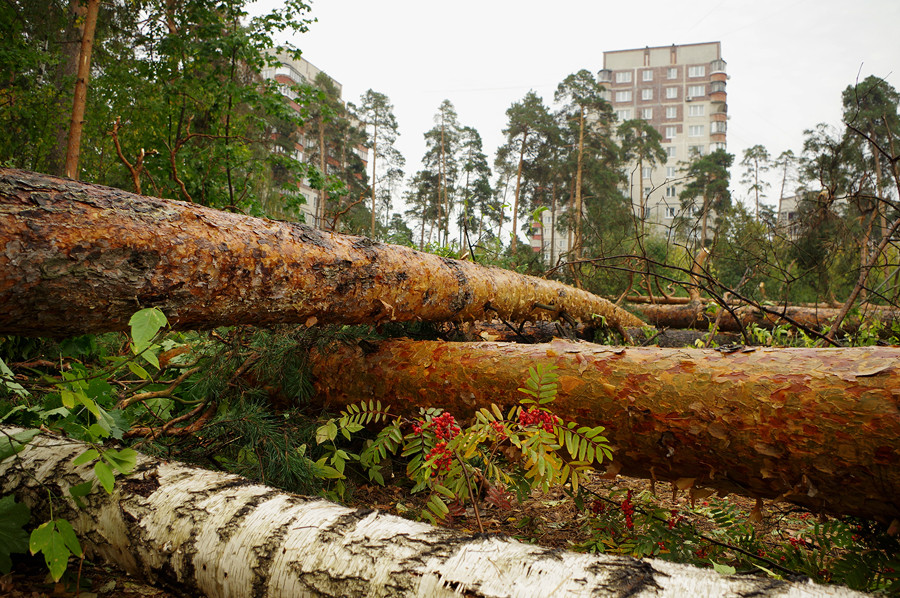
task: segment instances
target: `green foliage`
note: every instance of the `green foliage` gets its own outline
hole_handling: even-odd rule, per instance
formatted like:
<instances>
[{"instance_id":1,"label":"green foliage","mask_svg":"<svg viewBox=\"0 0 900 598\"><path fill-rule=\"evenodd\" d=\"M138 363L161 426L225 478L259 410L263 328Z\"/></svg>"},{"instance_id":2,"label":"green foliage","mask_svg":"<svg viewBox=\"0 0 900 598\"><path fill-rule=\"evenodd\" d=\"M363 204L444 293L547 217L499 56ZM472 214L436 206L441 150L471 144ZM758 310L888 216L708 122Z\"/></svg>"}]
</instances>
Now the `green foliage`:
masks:
<instances>
[{"instance_id":1,"label":"green foliage","mask_svg":"<svg viewBox=\"0 0 900 598\"><path fill-rule=\"evenodd\" d=\"M0 574L8 574L11 570L10 553L25 553L28 549L29 534L24 528L30 518L30 511L26 504L17 503L11 494L0 498Z\"/></svg>"},{"instance_id":2,"label":"green foliage","mask_svg":"<svg viewBox=\"0 0 900 598\"><path fill-rule=\"evenodd\" d=\"M413 484L411 493L427 491L429 495L420 516L431 521L443 519L450 513L450 507L470 503L477 509L481 491L498 500L509 486L515 486L521 495L533 488L570 485L573 493L577 492L584 473L605 458L611 460L611 450L602 434L603 427L578 426L575 422L563 422L547 408L557 396L556 367L540 364L530 369L524 387L519 389L525 396L505 414L496 405L476 411L476 421L464 430L458 426L453 415L434 408L422 409L417 420L394 416L377 401L352 405L337 418L326 421L316 432L317 444L328 444L327 454L317 462L320 476L336 480L332 492L341 497L345 491L346 467L348 462L358 463L372 482L384 484L383 463L395 454L407 459L406 476ZM342 449L334 443L340 435L347 440L370 424L386 423L373 439L366 440L359 455ZM518 455L514 460L503 456L511 453Z\"/></svg>"},{"instance_id":3,"label":"green foliage","mask_svg":"<svg viewBox=\"0 0 900 598\"><path fill-rule=\"evenodd\" d=\"M47 566L54 581L59 581L67 567L69 557L74 554L77 558L83 557L83 553L76 534L70 523L64 519L55 519L43 523L32 532L29 541L29 549L32 554L43 553Z\"/></svg>"},{"instance_id":4,"label":"green foliage","mask_svg":"<svg viewBox=\"0 0 900 598\"><path fill-rule=\"evenodd\" d=\"M727 498L698 499L697 506L669 510L659 506L658 499L651 493L619 489L612 492L608 498L597 498L590 506L591 513L586 522L592 533L591 538L579 547L584 551L647 556L707 567L724 574L762 573L776 578L803 575L819 583L839 583L861 591L895 594L900 589L896 571L900 571L900 543L883 525L851 518L819 520L808 512L790 513L779 521L779 527L763 533L758 532L761 514L755 510L748 512Z\"/></svg>"}]
</instances>

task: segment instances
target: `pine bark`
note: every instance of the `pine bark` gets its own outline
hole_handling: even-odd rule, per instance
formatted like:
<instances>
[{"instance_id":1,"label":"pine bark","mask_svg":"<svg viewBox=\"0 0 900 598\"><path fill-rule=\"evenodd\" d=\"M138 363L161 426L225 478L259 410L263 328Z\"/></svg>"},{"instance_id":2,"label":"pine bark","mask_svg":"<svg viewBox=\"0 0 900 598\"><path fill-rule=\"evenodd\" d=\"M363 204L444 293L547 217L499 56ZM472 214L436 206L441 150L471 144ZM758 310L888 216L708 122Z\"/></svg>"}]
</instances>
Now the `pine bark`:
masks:
<instances>
[{"instance_id":1,"label":"pine bark","mask_svg":"<svg viewBox=\"0 0 900 598\"><path fill-rule=\"evenodd\" d=\"M282 323L314 323L373 324L386 321L466 321L502 318L515 321L552 320L563 311L573 319L590 322L596 313L616 327L641 326L641 320L601 298L564 284L376 242L369 239L325 232L302 224L278 222L218 211L182 202L145 197L110 188L16 170L0 169L0 306L0 334L60 336L125 329L131 315L141 307L160 307L174 327L186 329L242 324L264 326Z\"/></svg>"},{"instance_id":2,"label":"pine bark","mask_svg":"<svg viewBox=\"0 0 900 598\"><path fill-rule=\"evenodd\" d=\"M719 329L728 332L737 332L751 324L770 330L781 324L799 324L813 330L820 330L836 321L841 312L838 308L768 305L765 310L750 306L740 306L733 309L737 319L729 312L723 313L719 321ZM629 309L641 314L651 325L659 327L706 329L715 321L718 314L707 312L707 304L694 301L683 304L630 304ZM900 312L888 309L867 309L864 318L855 317L845 318L841 325L841 330L852 332L858 330L861 321L876 319L889 326L894 321L900 319Z\"/></svg>"},{"instance_id":3,"label":"pine bark","mask_svg":"<svg viewBox=\"0 0 900 598\"><path fill-rule=\"evenodd\" d=\"M317 394L331 411L361 400L375 399L412 413L420 406L437 406L464 418L493 403L508 407L524 396L516 390L524 384L529 367L539 363L558 366L559 392L552 408L557 415L590 426L603 425L615 451L609 472L655 480L681 481L678 485L709 488L763 498L786 500L813 510L889 521L900 516L900 349L883 347L832 349L750 348L734 351L640 347L612 347L558 340L547 344L459 343L393 340L362 348L336 345L311 357Z\"/></svg>"},{"instance_id":4,"label":"pine bark","mask_svg":"<svg viewBox=\"0 0 900 598\"><path fill-rule=\"evenodd\" d=\"M112 496L97 487L80 510L64 497L53 501L53 516L70 520L88 555L114 564L131 574L186 595L276 597L321 596L468 596L479 597L584 596L720 596L724 595L853 597L862 595L843 588L796 583L748 576L723 576L712 571L657 560L574 553L528 545L497 536L463 534L367 509L350 509L322 500L284 493L233 475L212 472L139 455L135 474L118 477ZM72 460L90 447L82 443L42 433L17 456L0 463L0 493L14 493L39 517L49 517L48 491L67 498L69 487L94 478L90 465L72 466ZM0 425L0 435L20 430Z\"/></svg>"}]
</instances>

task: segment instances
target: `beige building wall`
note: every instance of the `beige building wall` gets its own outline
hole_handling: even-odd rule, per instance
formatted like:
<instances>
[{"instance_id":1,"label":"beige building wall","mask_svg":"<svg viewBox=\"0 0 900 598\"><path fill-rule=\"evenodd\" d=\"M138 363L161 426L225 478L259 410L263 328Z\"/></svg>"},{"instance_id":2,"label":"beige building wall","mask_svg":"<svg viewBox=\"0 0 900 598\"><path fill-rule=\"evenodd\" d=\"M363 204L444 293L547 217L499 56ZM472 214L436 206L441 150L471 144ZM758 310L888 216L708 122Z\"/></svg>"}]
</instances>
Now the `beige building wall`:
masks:
<instances>
[{"instance_id":1,"label":"beige building wall","mask_svg":"<svg viewBox=\"0 0 900 598\"><path fill-rule=\"evenodd\" d=\"M303 58L295 59L289 54L285 52L273 54L281 64L263 69L262 74L263 78L273 80L277 83L282 94L289 99L293 108L299 111L301 107L295 103L298 95L291 89L293 85L314 84L317 76L322 70ZM320 192L310 187L307 179L299 181L296 189L281 189L284 194L301 194L307 202L299 207L304 217L306 223L318 226L324 223L317 222L316 215L319 211ZM310 155L310 149L318 143L314 134L301 131L298 142L293 149L293 157L301 162L307 162ZM369 155L365 147L361 147L353 149L366 164ZM342 85L332 78L340 97L342 93Z\"/></svg>"},{"instance_id":2,"label":"beige building wall","mask_svg":"<svg viewBox=\"0 0 900 598\"><path fill-rule=\"evenodd\" d=\"M678 197L683 187L681 169L694 152L706 154L719 148L725 148L727 123L726 64L722 59L720 42L704 43L604 52L604 62L600 77L607 89L607 97L620 121L640 118L652 124L662 135L662 144L667 153L667 161L652 168L646 164L641 174L635 164L630 167L627 194L631 197L636 215L641 216L642 206L644 220L649 226L649 232L666 235L678 215L684 215Z\"/></svg>"}]
</instances>

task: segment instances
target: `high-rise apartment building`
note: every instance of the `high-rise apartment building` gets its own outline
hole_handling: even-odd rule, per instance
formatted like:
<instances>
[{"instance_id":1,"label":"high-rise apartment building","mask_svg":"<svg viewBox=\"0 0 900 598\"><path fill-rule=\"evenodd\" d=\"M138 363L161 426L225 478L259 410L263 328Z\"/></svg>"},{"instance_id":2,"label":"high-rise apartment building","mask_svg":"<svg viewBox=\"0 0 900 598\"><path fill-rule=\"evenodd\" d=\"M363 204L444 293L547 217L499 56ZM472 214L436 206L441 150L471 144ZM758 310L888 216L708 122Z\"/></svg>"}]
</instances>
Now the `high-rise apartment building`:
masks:
<instances>
[{"instance_id":1,"label":"high-rise apartment building","mask_svg":"<svg viewBox=\"0 0 900 598\"><path fill-rule=\"evenodd\" d=\"M667 161L659 164L629 165L626 195L631 198L635 215L643 218L648 233L663 234L670 230L678 217L695 215L683 213L679 196L683 186L683 166L690 160L693 153L704 154L726 146L727 113L726 90L726 62L721 58L721 42L702 43L604 52L603 67L598 76L606 89L606 98L611 104L619 122L632 119L642 119L657 129L661 135ZM542 252L546 262L553 264L568 251L572 242L571 233L559 232L552 234L556 215L547 210L531 235L531 246L537 252Z\"/></svg>"},{"instance_id":2,"label":"high-rise apartment building","mask_svg":"<svg viewBox=\"0 0 900 598\"><path fill-rule=\"evenodd\" d=\"M678 196L682 188L681 169L694 153L703 154L725 147L727 122L726 81L726 63L721 57L721 42L702 43L604 52L604 61L600 76L619 122L631 119L642 119L654 126L662 136L662 144L667 156L666 162L655 166L645 164L640 170L635 163L629 170L628 194L631 198L635 213L650 225L649 231L662 232L672 225L682 208Z\"/></svg>"}]
</instances>

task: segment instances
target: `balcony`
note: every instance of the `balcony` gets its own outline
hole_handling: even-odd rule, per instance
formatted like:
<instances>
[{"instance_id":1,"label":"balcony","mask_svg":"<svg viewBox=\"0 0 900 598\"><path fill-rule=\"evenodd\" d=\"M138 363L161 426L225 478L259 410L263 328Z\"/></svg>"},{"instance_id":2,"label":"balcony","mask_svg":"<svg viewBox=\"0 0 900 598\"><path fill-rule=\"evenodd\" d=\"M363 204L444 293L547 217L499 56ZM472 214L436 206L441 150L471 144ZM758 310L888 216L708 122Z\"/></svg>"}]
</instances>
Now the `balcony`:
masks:
<instances>
[{"instance_id":1,"label":"balcony","mask_svg":"<svg viewBox=\"0 0 900 598\"><path fill-rule=\"evenodd\" d=\"M710 74L722 73L722 74L726 73L726 61L719 59L711 62L710 65Z\"/></svg>"},{"instance_id":2,"label":"balcony","mask_svg":"<svg viewBox=\"0 0 900 598\"><path fill-rule=\"evenodd\" d=\"M612 71L609 69L603 69L598 72L598 81L601 83L612 83Z\"/></svg>"}]
</instances>

